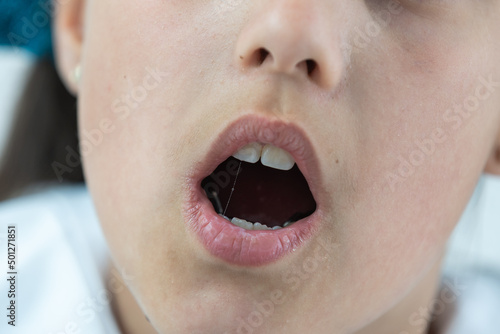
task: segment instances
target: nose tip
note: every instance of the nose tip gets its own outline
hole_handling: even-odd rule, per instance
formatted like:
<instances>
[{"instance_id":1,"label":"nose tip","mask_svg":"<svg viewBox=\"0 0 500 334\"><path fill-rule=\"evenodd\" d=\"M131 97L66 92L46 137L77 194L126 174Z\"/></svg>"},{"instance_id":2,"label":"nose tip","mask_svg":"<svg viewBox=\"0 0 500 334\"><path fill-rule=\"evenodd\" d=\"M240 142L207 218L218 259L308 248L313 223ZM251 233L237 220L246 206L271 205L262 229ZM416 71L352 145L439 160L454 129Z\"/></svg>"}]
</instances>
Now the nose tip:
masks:
<instances>
[{"instance_id":1,"label":"nose tip","mask_svg":"<svg viewBox=\"0 0 500 334\"><path fill-rule=\"evenodd\" d=\"M315 13L315 8L300 6L296 6L297 1L289 0L271 9L267 8L253 18L244 28L239 37L235 52L236 60L242 69L256 68L266 71L284 74L294 77L308 80L323 88L333 88L340 79L342 68L342 62L338 46L335 42L336 36L329 31L328 23L324 23ZM307 8L305 13L303 8Z\"/></svg>"}]
</instances>

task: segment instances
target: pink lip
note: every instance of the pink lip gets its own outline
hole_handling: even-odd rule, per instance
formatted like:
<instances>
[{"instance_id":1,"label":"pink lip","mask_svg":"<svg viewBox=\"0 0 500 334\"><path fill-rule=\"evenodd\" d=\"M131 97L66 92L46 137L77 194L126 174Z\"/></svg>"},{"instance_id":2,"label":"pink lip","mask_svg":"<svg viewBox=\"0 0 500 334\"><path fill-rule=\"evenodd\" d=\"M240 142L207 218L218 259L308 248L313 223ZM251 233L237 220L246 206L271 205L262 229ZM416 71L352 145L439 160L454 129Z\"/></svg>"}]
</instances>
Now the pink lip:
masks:
<instances>
[{"instance_id":1,"label":"pink lip","mask_svg":"<svg viewBox=\"0 0 500 334\"><path fill-rule=\"evenodd\" d=\"M261 266L272 263L282 258L286 255L300 248L318 232L322 214L323 200L325 193L321 186L319 168L315 154L311 144L301 129L290 123L275 119L271 120L262 116L249 115L244 116L233 122L223 131L215 141L203 161L193 169L187 179L183 212L188 229L195 234L207 251L213 256L233 265L246 266ZM317 205L316 211L311 215L285 228L271 231L248 231L232 224L217 214L201 186L201 181L214 171L216 167L240 148L251 142L257 142L268 143L286 150L292 155L308 183Z\"/></svg>"}]
</instances>

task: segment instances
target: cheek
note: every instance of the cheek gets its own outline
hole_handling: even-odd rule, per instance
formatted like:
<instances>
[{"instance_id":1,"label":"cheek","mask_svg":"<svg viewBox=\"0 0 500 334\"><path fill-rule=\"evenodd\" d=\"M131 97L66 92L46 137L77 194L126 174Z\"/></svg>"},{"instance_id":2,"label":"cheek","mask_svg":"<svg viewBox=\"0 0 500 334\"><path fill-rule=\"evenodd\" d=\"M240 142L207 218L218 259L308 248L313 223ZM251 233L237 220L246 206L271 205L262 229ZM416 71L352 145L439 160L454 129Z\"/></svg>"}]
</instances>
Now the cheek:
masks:
<instances>
[{"instance_id":1,"label":"cheek","mask_svg":"<svg viewBox=\"0 0 500 334\"><path fill-rule=\"evenodd\" d=\"M410 37L403 41L387 36L381 36L381 44L385 47L356 62L353 76L359 81L352 87L350 99L354 103L353 113L348 118L357 137L355 149L346 154L356 168L348 173L355 188L355 195L360 195L359 190L363 189L374 195L379 192L381 198L398 199L395 203L406 201L423 210L416 217L423 218L427 215L434 215L431 207L435 208L436 214L452 207L454 193L464 194L455 206L451 221L463 209L464 201L468 198L481 171L498 125L498 113L494 106L498 106L499 94L498 90L484 84L491 78L498 78L495 60L485 52L479 52L482 43L472 36L464 36L460 42L454 35L438 31L433 38L423 39ZM383 213L384 209L372 207L370 211Z\"/></svg>"},{"instance_id":2,"label":"cheek","mask_svg":"<svg viewBox=\"0 0 500 334\"><path fill-rule=\"evenodd\" d=\"M380 36L377 44L385 46L366 55L353 56L347 101L352 105L348 108L338 108L337 121L346 122L348 131L331 140L343 142L337 154L348 168L334 177L329 185L333 195L331 220L335 223L330 232L345 243L345 253L341 257L351 266L349 275L364 285L358 291L400 294L441 256L450 233L458 221L471 195L483 168L499 123L500 87L489 88L483 83L492 77L496 83L500 80L496 58L485 52L479 52L482 42L469 35L460 41L443 34L433 38L406 40L404 44L388 35ZM393 277L393 290L379 289L386 285L386 277Z\"/></svg>"},{"instance_id":3,"label":"cheek","mask_svg":"<svg viewBox=\"0 0 500 334\"><path fill-rule=\"evenodd\" d=\"M140 257L137 244L146 249L159 229L176 237L181 229L172 222L181 222L178 216L179 196L172 189L179 189L180 178L178 174L183 168L181 156L189 153L179 149L185 139L185 125L189 116L184 113L184 106L196 92L198 68L187 64L202 64L198 60L204 56L197 50L204 45L185 43L195 34L196 27L187 28L180 21L176 2L172 2L169 8L159 8L158 2L131 2L119 4L115 1L103 2L92 2L89 7L91 20L88 25L83 64L84 74L79 102L79 129L87 183L95 201L100 219L115 257L133 259ZM154 18L162 13L163 24ZM127 22L131 16L136 18L134 24ZM140 267L140 261L126 261ZM188 86L193 89L187 91L181 89Z\"/></svg>"},{"instance_id":4,"label":"cheek","mask_svg":"<svg viewBox=\"0 0 500 334\"><path fill-rule=\"evenodd\" d=\"M155 300L171 294L171 290L182 291L191 284L193 274L184 264L196 262L183 245L190 244L183 221L179 192L182 188L183 175L193 161L192 155L198 149L192 145L192 140L202 129L193 130L190 125L203 106L193 107L193 101L204 101L199 95L211 93L203 84L205 70L211 67L211 61L225 39L211 32L225 30L199 15L208 15L202 9L181 11L178 7L181 1L172 1L167 4L154 1L143 2L129 1L125 4L110 2L92 2L89 9L92 13L88 28L84 54L84 74L79 102L79 129L82 145L91 147L84 157L84 167L87 181L114 260L136 278L130 288L145 300ZM154 280L170 278L177 283L170 286ZM108 132L102 132L101 125L105 118ZM136 17L134 24L127 23L128 17ZM203 26L212 24L209 29Z\"/></svg>"}]
</instances>

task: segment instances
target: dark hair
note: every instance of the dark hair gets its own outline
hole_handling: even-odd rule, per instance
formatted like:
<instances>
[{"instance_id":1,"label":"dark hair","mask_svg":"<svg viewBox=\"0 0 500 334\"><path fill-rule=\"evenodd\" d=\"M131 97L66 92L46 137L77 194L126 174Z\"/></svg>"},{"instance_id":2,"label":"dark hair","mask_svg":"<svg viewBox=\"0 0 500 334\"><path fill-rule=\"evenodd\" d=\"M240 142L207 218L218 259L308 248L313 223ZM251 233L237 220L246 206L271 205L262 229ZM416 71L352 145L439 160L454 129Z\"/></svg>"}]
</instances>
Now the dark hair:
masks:
<instances>
[{"instance_id":1,"label":"dark hair","mask_svg":"<svg viewBox=\"0 0 500 334\"><path fill-rule=\"evenodd\" d=\"M63 176L57 175L53 167L54 162L64 162L67 153L66 149L68 145L78 153L77 117L76 98L68 92L59 77L52 60L48 59L41 59L34 64L21 97L15 110L15 120L1 161L0 172L0 201L19 195L30 187L49 182L84 182L83 173L80 164L69 173L65 173Z\"/></svg>"}]
</instances>

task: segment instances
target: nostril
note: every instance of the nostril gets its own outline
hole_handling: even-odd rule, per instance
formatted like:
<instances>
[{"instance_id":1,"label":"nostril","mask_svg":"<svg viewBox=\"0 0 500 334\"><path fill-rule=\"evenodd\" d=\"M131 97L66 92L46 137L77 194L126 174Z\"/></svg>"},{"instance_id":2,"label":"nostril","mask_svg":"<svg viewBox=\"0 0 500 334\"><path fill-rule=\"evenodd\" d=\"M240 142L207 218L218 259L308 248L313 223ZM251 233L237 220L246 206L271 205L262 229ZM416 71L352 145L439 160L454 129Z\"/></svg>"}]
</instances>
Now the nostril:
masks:
<instances>
[{"instance_id":1,"label":"nostril","mask_svg":"<svg viewBox=\"0 0 500 334\"><path fill-rule=\"evenodd\" d=\"M258 67L262 65L266 60L268 57L272 57L271 53L267 50L264 48L259 48L254 51L249 55L248 56L242 55L239 56L241 63L245 66L254 67Z\"/></svg>"},{"instance_id":2,"label":"nostril","mask_svg":"<svg viewBox=\"0 0 500 334\"><path fill-rule=\"evenodd\" d=\"M270 53L266 49L262 48L261 47L258 51L258 59L259 65L263 64L263 63L267 57L268 57Z\"/></svg>"},{"instance_id":3,"label":"nostril","mask_svg":"<svg viewBox=\"0 0 500 334\"><path fill-rule=\"evenodd\" d=\"M262 47L260 48L256 48L249 56L245 57L245 55L240 54L239 58L241 63L245 66L252 67L260 67L266 62L270 63L275 62L274 67L281 71L286 72L290 74L290 72L298 69L304 73L313 80L318 76L318 72L319 66L317 62L312 58L304 59L296 64L295 62L295 67L292 69L287 67L294 64L286 64L287 58L283 57L274 58L275 55L271 53L268 49Z\"/></svg>"},{"instance_id":4,"label":"nostril","mask_svg":"<svg viewBox=\"0 0 500 334\"><path fill-rule=\"evenodd\" d=\"M308 75L311 75L314 71L316 69L317 65L316 61L312 60L313 59L310 59L306 60L306 62Z\"/></svg>"}]
</instances>

